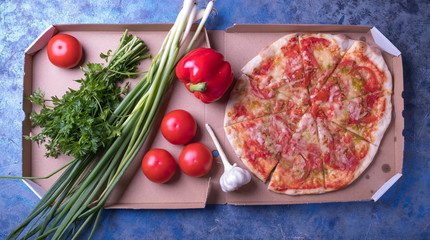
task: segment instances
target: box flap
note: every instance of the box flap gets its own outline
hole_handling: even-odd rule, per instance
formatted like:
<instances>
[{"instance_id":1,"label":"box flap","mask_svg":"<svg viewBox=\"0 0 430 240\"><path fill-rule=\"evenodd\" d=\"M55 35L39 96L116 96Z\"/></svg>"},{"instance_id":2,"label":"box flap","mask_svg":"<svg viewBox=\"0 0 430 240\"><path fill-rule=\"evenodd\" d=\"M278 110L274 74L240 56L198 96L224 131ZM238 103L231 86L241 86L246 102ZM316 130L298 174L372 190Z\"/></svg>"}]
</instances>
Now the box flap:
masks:
<instances>
[{"instance_id":1,"label":"box flap","mask_svg":"<svg viewBox=\"0 0 430 240\"><path fill-rule=\"evenodd\" d=\"M372 36L379 47L385 51L395 56L399 56L401 54L400 50L391 43L392 42L387 39L376 27L372 27L372 29L370 29Z\"/></svg>"},{"instance_id":2,"label":"box flap","mask_svg":"<svg viewBox=\"0 0 430 240\"><path fill-rule=\"evenodd\" d=\"M401 173L397 173L384 184L379 188L371 198L372 200L376 202L382 195L386 193L387 190L391 188L394 184L394 183L398 181L402 175Z\"/></svg>"},{"instance_id":3,"label":"box flap","mask_svg":"<svg viewBox=\"0 0 430 240\"><path fill-rule=\"evenodd\" d=\"M46 190L45 190L33 181L26 179L21 180L26 184L35 195L40 199L46 194Z\"/></svg>"},{"instance_id":4,"label":"box flap","mask_svg":"<svg viewBox=\"0 0 430 240\"><path fill-rule=\"evenodd\" d=\"M57 29L52 25L51 25L31 43L29 47L25 50L25 54L33 55L35 53L44 47L52 37L57 31Z\"/></svg>"}]
</instances>

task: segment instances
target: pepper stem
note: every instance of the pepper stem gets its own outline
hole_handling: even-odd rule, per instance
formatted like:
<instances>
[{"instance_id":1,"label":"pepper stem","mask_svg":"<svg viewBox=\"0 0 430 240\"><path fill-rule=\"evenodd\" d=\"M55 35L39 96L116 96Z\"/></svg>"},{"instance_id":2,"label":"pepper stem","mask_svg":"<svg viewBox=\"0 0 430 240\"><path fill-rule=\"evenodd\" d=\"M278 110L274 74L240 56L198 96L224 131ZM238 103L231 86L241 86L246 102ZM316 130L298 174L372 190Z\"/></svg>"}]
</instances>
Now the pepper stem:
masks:
<instances>
[{"instance_id":1,"label":"pepper stem","mask_svg":"<svg viewBox=\"0 0 430 240\"><path fill-rule=\"evenodd\" d=\"M191 92L204 92L206 90L207 82L201 82L199 83L195 83L197 84L190 83L189 88Z\"/></svg>"}]
</instances>

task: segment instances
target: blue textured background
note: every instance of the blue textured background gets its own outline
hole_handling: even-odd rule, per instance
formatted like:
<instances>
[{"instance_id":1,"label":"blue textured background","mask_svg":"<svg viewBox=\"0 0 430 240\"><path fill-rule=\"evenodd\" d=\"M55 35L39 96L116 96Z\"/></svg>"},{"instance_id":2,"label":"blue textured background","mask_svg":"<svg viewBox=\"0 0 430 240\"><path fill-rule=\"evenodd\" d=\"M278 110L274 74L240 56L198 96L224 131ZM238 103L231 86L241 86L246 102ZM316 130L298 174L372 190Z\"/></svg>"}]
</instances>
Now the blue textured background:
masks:
<instances>
[{"instance_id":1,"label":"blue textured background","mask_svg":"<svg viewBox=\"0 0 430 240\"><path fill-rule=\"evenodd\" d=\"M363 202L276 206L241 207L217 205L198 210L106 210L94 239L186 239L201 238L218 239L222 238L251 239L398 239L430 239L430 167L429 147L430 139L430 60L430 1L424 1L338 1L281 1L245 0L229 1L217 0L216 5L216 14L211 16L206 27L210 29L224 29L234 23L262 23L341 24L374 25L400 49L403 54L405 93L405 145L403 177L377 202ZM21 142L23 57L25 48L49 25L68 23L166 23L173 22L181 4L180 0L161 1L111 0L54 1L34 0L22 1L0 0L0 175L21 175ZM19 180L0 179L0 239L4 238L18 223L24 219L39 199Z\"/></svg>"}]
</instances>

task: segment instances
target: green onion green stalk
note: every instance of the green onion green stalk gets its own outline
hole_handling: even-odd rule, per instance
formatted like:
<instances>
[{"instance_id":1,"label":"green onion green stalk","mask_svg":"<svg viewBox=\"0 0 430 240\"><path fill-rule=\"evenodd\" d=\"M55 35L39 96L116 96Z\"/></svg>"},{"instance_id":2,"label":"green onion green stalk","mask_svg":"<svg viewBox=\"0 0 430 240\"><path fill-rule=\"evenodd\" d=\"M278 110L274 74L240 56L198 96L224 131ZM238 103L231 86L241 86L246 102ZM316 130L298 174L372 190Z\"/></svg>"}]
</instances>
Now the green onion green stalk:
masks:
<instances>
[{"instance_id":1,"label":"green onion green stalk","mask_svg":"<svg viewBox=\"0 0 430 240\"><path fill-rule=\"evenodd\" d=\"M93 235L108 197L147 139L162 101L164 95L172 83L175 76L175 67L179 59L178 56L190 31L192 23L201 20L188 45L184 50L184 54L191 50L205 23L213 7L213 1L209 2L205 10L196 11L197 5L191 0L185 0L184 5L175 22L164 41L159 52L154 58L146 74L122 101L108 119L108 123L115 126L119 126L120 134L108 143L99 158L94 154L87 154L86 157L76 158L70 162L64 172L48 191L26 219L9 235L7 239L18 239L22 235L22 239L32 238L37 239L76 239L92 223L89 239Z\"/></svg>"}]
</instances>

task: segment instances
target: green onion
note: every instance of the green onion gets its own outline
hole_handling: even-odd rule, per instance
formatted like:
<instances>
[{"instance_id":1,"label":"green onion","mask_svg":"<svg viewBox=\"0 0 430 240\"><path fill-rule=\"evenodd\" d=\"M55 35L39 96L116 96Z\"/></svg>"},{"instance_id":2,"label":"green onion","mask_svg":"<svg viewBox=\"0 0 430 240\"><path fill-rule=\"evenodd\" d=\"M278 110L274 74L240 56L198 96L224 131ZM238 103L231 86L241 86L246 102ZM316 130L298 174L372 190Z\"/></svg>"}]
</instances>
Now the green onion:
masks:
<instances>
[{"instance_id":1,"label":"green onion","mask_svg":"<svg viewBox=\"0 0 430 240\"><path fill-rule=\"evenodd\" d=\"M147 73L130 92L124 99L108 119L108 123L120 127L120 135L110 142L97 160L95 154L90 154L84 159L75 159L48 191L24 222L8 236L8 239L17 239L27 230L22 239L33 237L40 239L50 238L55 239L76 239L79 235L89 224L94 223L89 237L91 238L96 228L102 210L108 197L145 142L150 132L164 95L174 80L175 67L178 61L178 56L182 46L190 30L191 24L196 21L202 19L184 53L185 54L191 49L213 7L213 1L209 2L204 12L197 12L195 3L191 0L185 0L183 7L162 45L160 52L155 56Z\"/></svg>"}]
</instances>

